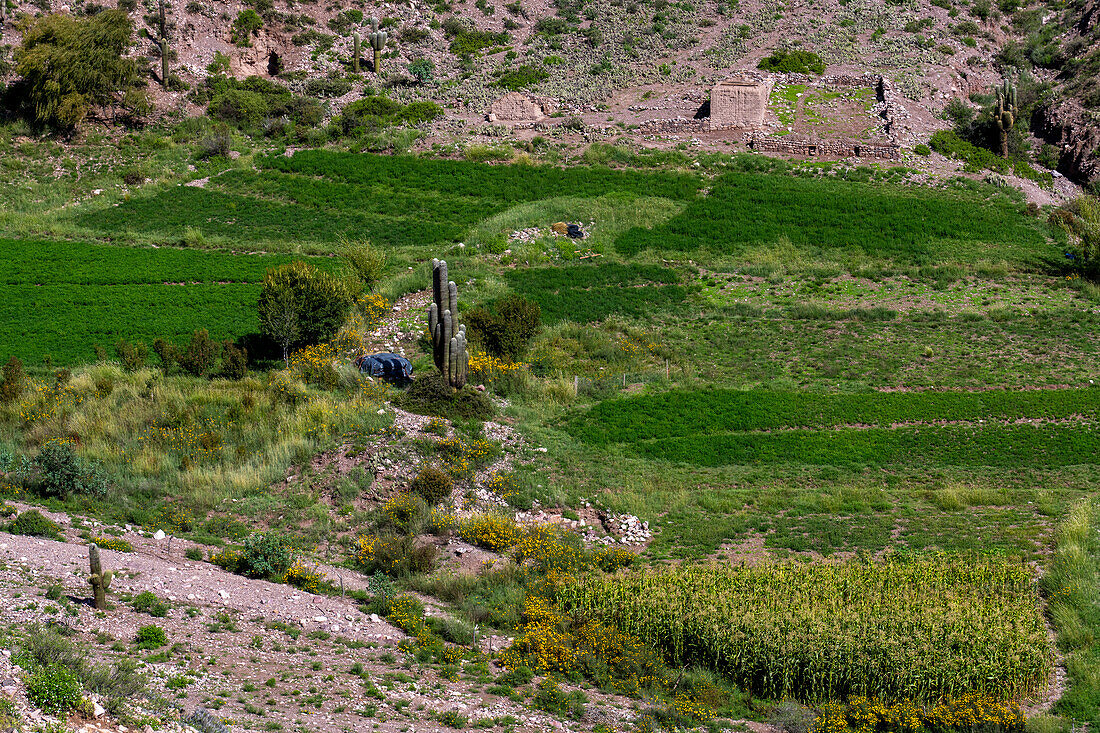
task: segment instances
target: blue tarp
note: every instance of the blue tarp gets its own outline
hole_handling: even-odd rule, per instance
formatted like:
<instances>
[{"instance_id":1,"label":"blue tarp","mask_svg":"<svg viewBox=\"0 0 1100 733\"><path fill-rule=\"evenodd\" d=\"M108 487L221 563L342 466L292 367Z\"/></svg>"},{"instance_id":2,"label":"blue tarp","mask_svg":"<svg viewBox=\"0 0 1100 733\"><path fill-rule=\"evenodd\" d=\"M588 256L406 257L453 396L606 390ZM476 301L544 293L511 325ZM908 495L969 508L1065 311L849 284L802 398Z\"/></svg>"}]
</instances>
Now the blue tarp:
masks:
<instances>
[{"instance_id":1,"label":"blue tarp","mask_svg":"<svg viewBox=\"0 0 1100 733\"><path fill-rule=\"evenodd\" d=\"M368 374L373 377L389 381L401 383L411 381L413 372L411 363L402 356L391 353L379 353L359 357L354 361L360 372Z\"/></svg>"}]
</instances>

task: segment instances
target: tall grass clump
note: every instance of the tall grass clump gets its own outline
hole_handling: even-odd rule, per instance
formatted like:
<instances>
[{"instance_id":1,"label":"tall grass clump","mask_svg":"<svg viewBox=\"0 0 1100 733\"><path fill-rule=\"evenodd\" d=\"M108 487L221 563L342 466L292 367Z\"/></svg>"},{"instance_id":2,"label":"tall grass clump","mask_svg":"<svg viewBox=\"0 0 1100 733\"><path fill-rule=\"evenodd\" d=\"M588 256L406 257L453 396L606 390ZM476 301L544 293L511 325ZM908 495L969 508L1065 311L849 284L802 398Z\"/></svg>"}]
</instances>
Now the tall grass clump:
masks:
<instances>
[{"instance_id":1,"label":"tall grass clump","mask_svg":"<svg viewBox=\"0 0 1100 733\"><path fill-rule=\"evenodd\" d=\"M1047 596L1050 616L1056 630L1058 646L1064 654L1070 685L1057 704L1056 709L1060 714L1094 726L1100 724L1100 503L1086 499L1077 504L1070 512L1058 530L1055 551L1041 584Z\"/></svg>"},{"instance_id":2,"label":"tall grass clump","mask_svg":"<svg viewBox=\"0 0 1100 733\"><path fill-rule=\"evenodd\" d=\"M113 485L107 501L127 502L139 492L176 496L194 508L209 508L228 495L241 496L256 492L285 475L286 467L330 447L333 441L351 430L364 433L381 428L386 418L377 414L381 396L370 390L335 391L311 387L284 370L237 381L165 375L160 370L145 368L129 373L110 363L77 368L65 381L51 376L32 380L23 398L10 405L0 405L0 438L33 462L60 438L65 438L80 466L95 466ZM103 497L103 492L72 491L71 501L86 503ZM42 470L27 474L28 482L41 482Z\"/></svg>"}]
</instances>

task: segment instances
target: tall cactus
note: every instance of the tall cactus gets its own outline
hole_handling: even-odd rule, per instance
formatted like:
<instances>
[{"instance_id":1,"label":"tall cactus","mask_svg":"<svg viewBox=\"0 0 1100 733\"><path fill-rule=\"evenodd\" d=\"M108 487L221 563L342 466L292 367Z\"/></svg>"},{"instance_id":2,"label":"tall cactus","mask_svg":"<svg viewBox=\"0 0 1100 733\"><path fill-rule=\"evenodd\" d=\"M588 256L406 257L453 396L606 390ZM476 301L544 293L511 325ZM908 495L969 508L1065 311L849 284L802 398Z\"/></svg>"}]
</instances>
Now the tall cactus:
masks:
<instances>
[{"instance_id":1,"label":"tall cactus","mask_svg":"<svg viewBox=\"0 0 1100 733\"><path fill-rule=\"evenodd\" d=\"M388 35L386 31L373 31L369 37L369 41L373 49L373 58L374 72L380 75L381 65L381 53L385 46L388 39Z\"/></svg>"},{"instance_id":2,"label":"tall cactus","mask_svg":"<svg viewBox=\"0 0 1100 733\"><path fill-rule=\"evenodd\" d=\"M113 577L113 571L103 571L100 558L98 546L93 543L88 545L89 552L90 574L88 581L93 588L94 596L94 605L97 610L107 610L106 592Z\"/></svg>"},{"instance_id":3,"label":"tall cactus","mask_svg":"<svg viewBox=\"0 0 1100 733\"><path fill-rule=\"evenodd\" d=\"M160 38L158 45L160 53L161 67L161 83L163 88L167 89L169 82L169 49L167 17L166 0L160 0L159 5L159 24ZM0 0L1 4L7 0Z\"/></svg>"},{"instance_id":4,"label":"tall cactus","mask_svg":"<svg viewBox=\"0 0 1100 733\"><path fill-rule=\"evenodd\" d=\"M996 106L995 123L998 129L1001 152L1002 157L1007 158L1009 153L1008 148L1008 136L1015 124L1018 112L1017 95L1016 86L1006 79L996 91Z\"/></svg>"},{"instance_id":5,"label":"tall cactus","mask_svg":"<svg viewBox=\"0 0 1100 733\"><path fill-rule=\"evenodd\" d=\"M354 46L353 69L354 73L359 73L360 69L361 49L361 37L358 32L354 34Z\"/></svg>"},{"instance_id":6,"label":"tall cactus","mask_svg":"<svg viewBox=\"0 0 1100 733\"><path fill-rule=\"evenodd\" d=\"M467 383L469 362L465 326L458 323L458 305L457 286L453 281L449 281L447 263L442 260L432 259L433 281L433 301L429 309L429 329L432 337L433 357L436 366L447 383L457 391Z\"/></svg>"}]
</instances>

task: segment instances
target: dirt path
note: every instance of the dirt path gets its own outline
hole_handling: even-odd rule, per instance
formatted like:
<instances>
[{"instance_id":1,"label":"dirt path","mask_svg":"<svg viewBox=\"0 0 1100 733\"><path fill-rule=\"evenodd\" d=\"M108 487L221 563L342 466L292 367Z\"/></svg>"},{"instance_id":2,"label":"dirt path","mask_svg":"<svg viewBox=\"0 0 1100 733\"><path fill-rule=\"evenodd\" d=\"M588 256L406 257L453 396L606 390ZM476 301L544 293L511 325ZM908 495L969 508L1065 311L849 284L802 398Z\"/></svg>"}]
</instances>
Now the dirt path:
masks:
<instances>
[{"instance_id":1,"label":"dirt path","mask_svg":"<svg viewBox=\"0 0 1100 733\"><path fill-rule=\"evenodd\" d=\"M233 730L249 728L320 731L424 731L444 728L433 719L449 711L470 721L493 719L515 724L515 731L590 730L596 721L563 723L514 701L481 691L500 671L487 664L446 680L436 669L420 665L397 647L406 634L378 617L365 614L352 600L309 594L287 586L233 575L211 564L183 559L184 543L175 540L169 556L167 540L157 541L130 532L124 537L135 545L135 553L102 552L104 566L117 572L109 597L115 609L98 615L89 603L87 549L70 526L66 528L69 543L0 533L0 624L21 628L55 619L76 630L72 640L98 658L144 658L151 675L150 690L189 713L201 705L229 722ZM148 590L173 605L167 619L133 611L121 598ZM25 720L42 719L25 701L17 674L5 657L7 672L0 668L0 689L15 696ZM165 629L169 645L159 650L138 652L133 642L139 628L153 623ZM629 718L633 715L625 701L591 695L593 714L601 720ZM355 572L341 569L348 588L363 587L367 579ZM47 587L60 584L64 593L55 603L43 598ZM93 722L103 730L121 730L106 717ZM72 730L87 725L90 721L72 720Z\"/></svg>"}]
</instances>

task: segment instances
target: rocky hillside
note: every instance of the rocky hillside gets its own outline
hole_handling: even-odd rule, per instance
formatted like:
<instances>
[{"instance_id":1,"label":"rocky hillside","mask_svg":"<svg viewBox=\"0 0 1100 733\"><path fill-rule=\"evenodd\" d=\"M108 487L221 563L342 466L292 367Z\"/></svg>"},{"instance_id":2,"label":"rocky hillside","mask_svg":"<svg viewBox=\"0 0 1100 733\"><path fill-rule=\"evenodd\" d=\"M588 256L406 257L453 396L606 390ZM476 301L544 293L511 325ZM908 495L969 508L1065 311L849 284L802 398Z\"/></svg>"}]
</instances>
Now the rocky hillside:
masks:
<instances>
[{"instance_id":1,"label":"rocky hillside","mask_svg":"<svg viewBox=\"0 0 1100 733\"><path fill-rule=\"evenodd\" d=\"M755 70L762 59L777 50L801 49L821 56L828 75L882 73L907 100L905 117L894 132L898 142L910 148L950 125L942 119L948 103L957 97L976 110L989 105L988 93L1005 75L1024 75L1038 97L1031 125L1036 149L1044 142L1059 146L1059 170L1083 182L1100 176L1097 124L1100 90L1096 85L1098 2L1080 0L1061 10L1022 5L1015 0L960 2L952 0L735 0L707 3L661 0L477 0L475 4L440 2L377 3L350 7L328 3L220 2L171 2L166 13L171 82L166 90L156 89L157 109L196 115L206 100L193 92L213 70L227 67L232 76L277 76L301 93L322 99L331 114L358 97L384 87L402 101L425 98L441 103L448 112L437 128L459 133L482 121L492 102L511 89L550 99L560 118L580 117L587 125L616 125L626 132L649 119L693 116L714 84L740 70ZM141 35L136 51L148 58L151 78L159 80L161 22L156 1L123 0ZM100 8L92 2L8 1L5 42L18 43L20 18L49 10L88 14ZM387 34L376 74L369 37L376 24ZM354 73L354 35L361 36L361 73ZM0 59L0 69L10 69L11 48Z\"/></svg>"}]
</instances>

